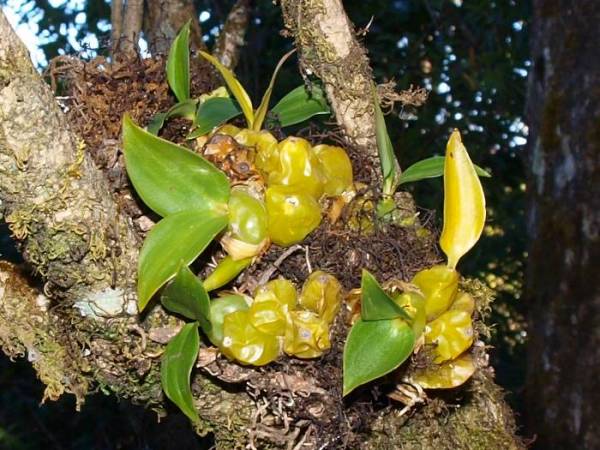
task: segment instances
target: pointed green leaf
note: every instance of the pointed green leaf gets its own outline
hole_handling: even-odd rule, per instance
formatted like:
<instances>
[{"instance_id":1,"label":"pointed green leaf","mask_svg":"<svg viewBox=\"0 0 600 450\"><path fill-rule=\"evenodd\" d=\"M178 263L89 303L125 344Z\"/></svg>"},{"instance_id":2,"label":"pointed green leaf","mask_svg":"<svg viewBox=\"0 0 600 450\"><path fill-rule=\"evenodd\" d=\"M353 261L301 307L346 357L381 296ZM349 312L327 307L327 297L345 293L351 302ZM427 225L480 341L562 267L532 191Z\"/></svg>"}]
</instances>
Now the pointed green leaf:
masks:
<instances>
[{"instance_id":1,"label":"pointed green leaf","mask_svg":"<svg viewBox=\"0 0 600 450\"><path fill-rule=\"evenodd\" d=\"M409 325L401 319L370 321L359 319L353 326L346 341L343 357L343 395L346 395L359 386L381 377L396 369L409 357L413 350L415 342L415 334Z\"/></svg>"},{"instance_id":2,"label":"pointed green leaf","mask_svg":"<svg viewBox=\"0 0 600 450\"><path fill-rule=\"evenodd\" d=\"M383 195L388 196L393 195L397 185L397 180L401 173L400 167L396 158L387 129L384 116L379 105L379 100L375 87L373 93L375 113L376 129L376 138L383 179Z\"/></svg>"},{"instance_id":3,"label":"pointed green leaf","mask_svg":"<svg viewBox=\"0 0 600 450\"><path fill-rule=\"evenodd\" d=\"M393 299L386 294L372 274L363 269L361 283L361 316L364 321L373 321L394 319L400 317L411 322L411 317L404 310L404 309L396 304Z\"/></svg>"},{"instance_id":4,"label":"pointed green leaf","mask_svg":"<svg viewBox=\"0 0 600 450\"><path fill-rule=\"evenodd\" d=\"M127 171L134 187L144 203L161 216L165 216L184 210L197 210L220 211L225 210L230 191L229 182L225 174L203 158L187 149L151 134L136 125L126 114L123 121L124 152Z\"/></svg>"},{"instance_id":5,"label":"pointed green leaf","mask_svg":"<svg viewBox=\"0 0 600 450\"><path fill-rule=\"evenodd\" d=\"M161 298L161 302L166 309L198 322L205 331L210 330L210 301L207 293L203 286L203 284L185 264L181 266L175 277L167 286L162 293Z\"/></svg>"},{"instance_id":6,"label":"pointed green leaf","mask_svg":"<svg viewBox=\"0 0 600 450\"><path fill-rule=\"evenodd\" d=\"M443 175L445 156L434 156L432 157L421 160L404 170L399 179L399 184L402 184L417 181L424 179L439 177ZM481 177L491 177L491 174L481 167L474 165L477 174Z\"/></svg>"},{"instance_id":7,"label":"pointed green leaf","mask_svg":"<svg viewBox=\"0 0 600 450\"><path fill-rule=\"evenodd\" d=\"M235 260L229 255L227 255L221 260L207 278L202 282L207 291L212 291L225 285L235 278L253 262L254 258L252 257Z\"/></svg>"},{"instance_id":8,"label":"pointed green leaf","mask_svg":"<svg viewBox=\"0 0 600 450\"><path fill-rule=\"evenodd\" d=\"M194 122L195 119L197 100L190 99L178 103L171 107L167 112L155 114L146 128L148 132L156 136L160 130L164 125L165 121L171 118L178 117L184 117Z\"/></svg>"},{"instance_id":9,"label":"pointed green leaf","mask_svg":"<svg viewBox=\"0 0 600 450\"><path fill-rule=\"evenodd\" d=\"M196 123L197 127L187 136L187 139L193 139L197 137L202 136L210 132L216 127L243 113L233 99L222 97L215 97L206 100L199 106L196 117Z\"/></svg>"},{"instance_id":10,"label":"pointed green leaf","mask_svg":"<svg viewBox=\"0 0 600 450\"><path fill-rule=\"evenodd\" d=\"M140 252L138 270L138 305L140 312L144 309L152 297L163 285L177 274L181 264L188 265L195 260L215 237L227 224L227 216L217 214L204 210L190 210L167 216L154 226L148 234Z\"/></svg>"},{"instance_id":11,"label":"pointed green leaf","mask_svg":"<svg viewBox=\"0 0 600 450\"><path fill-rule=\"evenodd\" d=\"M198 332L198 324L194 322L184 325L180 332L169 342L162 357L161 364L161 384L164 392L169 399L178 406L181 411L193 422L198 422L199 418L194 403L190 383L190 378L191 372L196 362L200 344Z\"/></svg>"},{"instance_id":12,"label":"pointed green leaf","mask_svg":"<svg viewBox=\"0 0 600 450\"><path fill-rule=\"evenodd\" d=\"M169 53L166 67L167 71L167 78L169 85L180 103L190 98L190 84L189 61L189 39L191 19L182 28L172 43Z\"/></svg>"},{"instance_id":13,"label":"pointed green leaf","mask_svg":"<svg viewBox=\"0 0 600 450\"><path fill-rule=\"evenodd\" d=\"M246 91L241 84L230 70L222 64L213 56L205 52L201 51L199 53L215 67L221 74L229 89L237 101L246 117L248 128L252 128L254 121L254 113L252 103Z\"/></svg>"},{"instance_id":14,"label":"pointed green leaf","mask_svg":"<svg viewBox=\"0 0 600 450\"><path fill-rule=\"evenodd\" d=\"M163 112L155 114L150 121L146 127L146 130L153 135L157 135L164 125L164 123L167 119L169 115L168 116L168 112Z\"/></svg>"},{"instance_id":15,"label":"pointed green leaf","mask_svg":"<svg viewBox=\"0 0 600 450\"><path fill-rule=\"evenodd\" d=\"M255 113L253 128L256 131L260 131L261 129L268 110L270 99L274 86L277 75L279 71L284 63L296 50L294 49L287 53L281 58L276 67L274 71L269 85L267 89L264 94L260 104Z\"/></svg>"},{"instance_id":16,"label":"pointed green leaf","mask_svg":"<svg viewBox=\"0 0 600 450\"><path fill-rule=\"evenodd\" d=\"M281 127L285 127L303 122L316 115L326 114L330 114L330 109L325 98L324 92L317 84L308 89L305 85L301 85L291 91L280 100L271 110L269 114L275 118Z\"/></svg>"}]
</instances>

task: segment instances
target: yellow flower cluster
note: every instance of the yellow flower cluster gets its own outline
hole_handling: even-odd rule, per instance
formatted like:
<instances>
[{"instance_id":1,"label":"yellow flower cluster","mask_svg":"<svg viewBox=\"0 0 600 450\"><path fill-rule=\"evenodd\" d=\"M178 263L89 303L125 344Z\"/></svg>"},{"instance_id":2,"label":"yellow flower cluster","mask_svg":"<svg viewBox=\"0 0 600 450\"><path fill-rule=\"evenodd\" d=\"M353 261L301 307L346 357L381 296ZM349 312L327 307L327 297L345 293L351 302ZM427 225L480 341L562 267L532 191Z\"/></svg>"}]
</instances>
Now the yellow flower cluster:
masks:
<instances>
[{"instance_id":1,"label":"yellow flower cluster","mask_svg":"<svg viewBox=\"0 0 600 450\"><path fill-rule=\"evenodd\" d=\"M263 240L269 240L280 246L289 246L299 242L319 226L322 216L320 203L321 198L342 196L353 191L353 176L351 162L344 149L335 146L325 145L312 146L307 140L297 137L289 137L279 142L270 132L263 130L239 129L231 125L225 125L215 132L219 134L225 134L234 138L237 143L254 149L251 163L255 165L265 182L260 187L247 185L233 190L229 204L230 212L230 232L225 240L225 248L235 260L258 254L264 247ZM265 190L261 192L263 185Z\"/></svg>"},{"instance_id":2,"label":"yellow flower cluster","mask_svg":"<svg viewBox=\"0 0 600 450\"><path fill-rule=\"evenodd\" d=\"M330 348L329 329L340 307L343 294L341 285L335 277L322 271L315 271L306 280L299 295L293 283L283 278L277 279L257 288L253 298L237 295L230 295L218 298L211 302L211 316L212 330L208 333L211 340L228 358L247 364L258 366L264 365L276 359L282 352L300 358L315 358Z\"/></svg>"}]
</instances>

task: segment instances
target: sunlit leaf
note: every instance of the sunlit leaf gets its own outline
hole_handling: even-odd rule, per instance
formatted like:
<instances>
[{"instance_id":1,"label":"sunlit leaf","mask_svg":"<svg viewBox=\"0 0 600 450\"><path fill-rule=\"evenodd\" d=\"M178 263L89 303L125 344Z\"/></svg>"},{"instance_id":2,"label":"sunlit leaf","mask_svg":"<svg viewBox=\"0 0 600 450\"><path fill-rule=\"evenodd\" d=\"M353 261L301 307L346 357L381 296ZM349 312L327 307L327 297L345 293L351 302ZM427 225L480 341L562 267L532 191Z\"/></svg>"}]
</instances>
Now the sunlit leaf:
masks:
<instances>
[{"instance_id":1,"label":"sunlit leaf","mask_svg":"<svg viewBox=\"0 0 600 450\"><path fill-rule=\"evenodd\" d=\"M174 40L170 49L166 66L167 78L169 85L180 103L190 98L189 52L189 37L191 20L189 20L182 28Z\"/></svg>"},{"instance_id":2,"label":"sunlit leaf","mask_svg":"<svg viewBox=\"0 0 600 450\"><path fill-rule=\"evenodd\" d=\"M395 303L393 299L386 294L377 281L367 270L363 270L361 282L361 318L366 321L387 320L401 317L411 322L411 317L399 306Z\"/></svg>"},{"instance_id":3,"label":"sunlit leaf","mask_svg":"<svg viewBox=\"0 0 600 450\"><path fill-rule=\"evenodd\" d=\"M278 102L271 110L269 114L273 116L278 122L281 127L285 127L303 122L316 115L326 114L330 114L330 109L325 98L324 92L318 85L314 85L309 88L303 85L301 85L291 91Z\"/></svg>"},{"instance_id":4,"label":"sunlit leaf","mask_svg":"<svg viewBox=\"0 0 600 450\"><path fill-rule=\"evenodd\" d=\"M203 284L186 265L182 265L174 278L163 291L161 297L161 302L166 309L198 322L205 331L210 329L210 301L207 293L203 286Z\"/></svg>"},{"instance_id":5,"label":"sunlit leaf","mask_svg":"<svg viewBox=\"0 0 600 450\"><path fill-rule=\"evenodd\" d=\"M473 247L480 237L484 227L486 214L484 192L479 178L476 173L467 151L461 140L460 134L456 129L448 140L444 170L444 214L443 227L440 238L440 245L448 260L448 267L453 269L463 255Z\"/></svg>"},{"instance_id":6,"label":"sunlit leaf","mask_svg":"<svg viewBox=\"0 0 600 450\"><path fill-rule=\"evenodd\" d=\"M399 184L402 184L417 181L424 179L439 177L443 175L445 156L434 156L422 160L412 165L403 171L399 179ZM490 173L480 167L474 165L477 174L481 177L491 177Z\"/></svg>"},{"instance_id":7,"label":"sunlit leaf","mask_svg":"<svg viewBox=\"0 0 600 450\"><path fill-rule=\"evenodd\" d=\"M138 194L147 206L163 217L184 210L192 210L225 211L230 191L229 182L225 174L203 158L187 149L151 134L136 125L129 116L124 115L123 127L124 152L127 172Z\"/></svg>"},{"instance_id":8,"label":"sunlit leaf","mask_svg":"<svg viewBox=\"0 0 600 450\"><path fill-rule=\"evenodd\" d=\"M181 212L166 217L154 226L148 234L140 253L138 271L138 304L140 312L144 309L153 295L168 281L176 275L182 263L187 265L197 258L200 254L223 228L227 225L227 216L217 214L204 210L190 210Z\"/></svg>"},{"instance_id":9,"label":"sunlit leaf","mask_svg":"<svg viewBox=\"0 0 600 450\"><path fill-rule=\"evenodd\" d=\"M383 179L383 194L389 196L393 194L397 186L401 170L395 155L388 132L384 116L379 105L379 98L374 87L373 93L376 127L376 138Z\"/></svg>"},{"instance_id":10,"label":"sunlit leaf","mask_svg":"<svg viewBox=\"0 0 600 450\"><path fill-rule=\"evenodd\" d=\"M346 340L343 357L343 395L346 395L359 386L386 375L401 365L410 355L414 349L415 337L414 332L408 323L401 319L369 321L359 319L353 326Z\"/></svg>"},{"instance_id":11,"label":"sunlit leaf","mask_svg":"<svg viewBox=\"0 0 600 450\"><path fill-rule=\"evenodd\" d=\"M215 67L221 74L229 89L237 101L246 117L248 128L252 128L254 121L254 113L252 103L246 91L241 84L230 70L222 64L213 56L203 51L198 52Z\"/></svg>"},{"instance_id":12,"label":"sunlit leaf","mask_svg":"<svg viewBox=\"0 0 600 450\"><path fill-rule=\"evenodd\" d=\"M164 125L164 122L170 118L181 117L194 121L195 118L197 101L195 100L190 99L180 102L171 107L167 112L158 113L153 117L148 125L147 124L146 130L153 135L157 135L160 130Z\"/></svg>"},{"instance_id":13,"label":"sunlit leaf","mask_svg":"<svg viewBox=\"0 0 600 450\"><path fill-rule=\"evenodd\" d=\"M235 101L229 98L219 97L215 97L206 100L199 106L196 117L196 123L197 127L186 138L193 139L197 137L202 136L210 132L216 127L237 116L242 113Z\"/></svg>"},{"instance_id":14,"label":"sunlit leaf","mask_svg":"<svg viewBox=\"0 0 600 450\"><path fill-rule=\"evenodd\" d=\"M198 324L194 322L184 325L181 330L168 344L161 360L161 383L163 390L168 398L191 420L194 422L200 421L194 403L190 383L190 375L196 361L200 345L198 331Z\"/></svg>"},{"instance_id":15,"label":"sunlit leaf","mask_svg":"<svg viewBox=\"0 0 600 450\"><path fill-rule=\"evenodd\" d=\"M264 94L260 104L255 113L253 128L256 131L260 131L267 113L271 96L274 86L277 75L284 62L297 50L293 49L287 53L281 58L276 67L272 75L272 77L268 87Z\"/></svg>"}]
</instances>

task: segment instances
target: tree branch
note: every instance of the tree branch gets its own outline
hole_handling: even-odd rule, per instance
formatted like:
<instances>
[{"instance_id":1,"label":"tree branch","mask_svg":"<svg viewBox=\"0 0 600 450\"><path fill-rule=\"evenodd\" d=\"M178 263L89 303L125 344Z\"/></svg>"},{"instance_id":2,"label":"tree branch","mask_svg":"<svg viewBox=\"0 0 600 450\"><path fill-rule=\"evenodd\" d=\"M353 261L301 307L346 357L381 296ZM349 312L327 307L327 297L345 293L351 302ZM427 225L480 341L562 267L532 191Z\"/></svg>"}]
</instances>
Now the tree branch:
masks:
<instances>
[{"instance_id":1,"label":"tree branch","mask_svg":"<svg viewBox=\"0 0 600 450\"><path fill-rule=\"evenodd\" d=\"M218 58L221 63L227 67L233 70L237 64L241 48L244 44L244 37L247 28L250 15L250 11L249 0L238 0L231 10L227 18L213 50L214 56Z\"/></svg>"},{"instance_id":2,"label":"tree branch","mask_svg":"<svg viewBox=\"0 0 600 450\"><path fill-rule=\"evenodd\" d=\"M301 68L305 75L315 75L323 81L329 101L335 111L336 119L351 143L363 149L375 158L377 157L374 112L372 100L372 74L364 48L360 45L356 37L353 26L346 14L340 0L282 0L281 4L285 26L294 37L299 52Z\"/></svg>"}]
</instances>

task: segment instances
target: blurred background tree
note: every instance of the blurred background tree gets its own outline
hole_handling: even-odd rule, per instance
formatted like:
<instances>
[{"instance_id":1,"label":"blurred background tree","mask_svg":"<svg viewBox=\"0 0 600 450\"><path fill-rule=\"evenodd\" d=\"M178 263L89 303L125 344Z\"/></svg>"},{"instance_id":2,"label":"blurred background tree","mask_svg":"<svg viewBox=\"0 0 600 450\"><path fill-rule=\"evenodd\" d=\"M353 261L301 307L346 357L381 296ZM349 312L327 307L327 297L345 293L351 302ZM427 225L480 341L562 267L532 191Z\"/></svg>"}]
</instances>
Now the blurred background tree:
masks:
<instances>
[{"instance_id":1,"label":"blurred background tree","mask_svg":"<svg viewBox=\"0 0 600 450\"><path fill-rule=\"evenodd\" d=\"M368 2L346 1L345 7L368 51L377 82L395 80L398 88L422 87L430 91L427 103L418 109L396 109L388 117L388 125L402 168L433 154L442 154L449 132L454 128L460 129L474 161L492 172L493 178L483 180L488 202L488 221L483 238L461 270L466 275L482 279L498 293L493 307L491 353L498 380L509 392L508 401L519 411L524 378L524 309L521 303L526 246L525 225L525 178L523 160L528 129L523 120L527 76L530 66L528 40L531 11L530 1L508 0L373 0ZM69 399L39 408L40 389L30 369L2 361L0 420L0 448L149 448L203 448L185 422L170 418L165 426L178 427L180 438L161 443L154 421L153 414L99 395L88 401L82 414L74 417ZM103 0L0 0L0 4L28 45L39 68L43 69L54 56L68 54L86 58L110 54L111 4ZM252 14L240 60L236 71L255 99L265 89L273 67L292 42L279 34L283 27L280 11L270 0L258 0L252 3ZM194 0L204 44L212 49L234 0ZM442 210L442 179L435 179L408 186L421 208ZM275 97L298 85L300 78L296 66L287 64L279 77ZM148 55L148 37L142 32L140 44L143 54Z\"/></svg>"}]
</instances>

